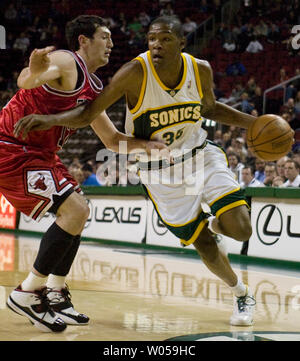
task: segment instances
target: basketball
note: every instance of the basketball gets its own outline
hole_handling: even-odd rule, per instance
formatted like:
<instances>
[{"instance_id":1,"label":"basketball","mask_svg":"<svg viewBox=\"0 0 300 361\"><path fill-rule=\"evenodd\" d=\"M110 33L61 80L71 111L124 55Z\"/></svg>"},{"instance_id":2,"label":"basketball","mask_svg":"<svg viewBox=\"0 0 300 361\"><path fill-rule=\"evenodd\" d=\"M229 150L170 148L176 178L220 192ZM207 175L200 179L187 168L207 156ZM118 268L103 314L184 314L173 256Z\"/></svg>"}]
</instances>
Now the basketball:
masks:
<instances>
[{"instance_id":1,"label":"basketball","mask_svg":"<svg viewBox=\"0 0 300 361\"><path fill-rule=\"evenodd\" d=\"M275 161L286 155L289 152L294 141L293 137L294 133L287 121L277 115L267 114L258 117L247 130L247 145L254 155L263 160L268 161Z\"/></svg>"}]
</instances>

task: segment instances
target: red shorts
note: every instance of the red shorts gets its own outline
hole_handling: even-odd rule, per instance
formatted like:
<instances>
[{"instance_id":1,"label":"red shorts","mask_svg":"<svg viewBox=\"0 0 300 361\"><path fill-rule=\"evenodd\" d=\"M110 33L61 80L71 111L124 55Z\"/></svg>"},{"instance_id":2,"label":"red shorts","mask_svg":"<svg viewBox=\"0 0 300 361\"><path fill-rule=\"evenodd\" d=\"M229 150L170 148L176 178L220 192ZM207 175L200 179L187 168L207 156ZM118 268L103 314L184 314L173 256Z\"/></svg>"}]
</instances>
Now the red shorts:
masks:
<instances>
[{"instance_id":1,"label":"red shorts","mask_svg":"<svg viewBox=\"0 0 300 361\"><path fill-rule=\"evenodd\" d=\"M81 192L79 185L71 176L56 154L48 152L44 152L38 148L14 144L0 140L0 191L13 206L19 211L36 220L41 219L47 211L56 213L57 209L68 196L74 191Z\"/></svg>"}]
</instances>

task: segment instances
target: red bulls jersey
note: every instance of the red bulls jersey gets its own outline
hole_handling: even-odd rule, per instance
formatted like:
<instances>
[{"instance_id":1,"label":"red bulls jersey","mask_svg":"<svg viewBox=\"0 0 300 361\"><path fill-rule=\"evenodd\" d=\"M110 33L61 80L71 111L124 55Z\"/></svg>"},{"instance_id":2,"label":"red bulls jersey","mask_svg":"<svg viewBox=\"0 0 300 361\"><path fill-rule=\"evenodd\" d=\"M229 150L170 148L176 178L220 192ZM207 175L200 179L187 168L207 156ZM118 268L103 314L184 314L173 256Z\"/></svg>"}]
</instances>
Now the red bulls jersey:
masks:
<instances>
[{"instance_id":1,"label":"red bulls jersey","mask_svg":"<svg viewBox=\"0 0 300 361\"><path fill-rule=\"evenodd\" d=\"M4 108L0 111L0 140L8 142L42 148L46 151L55 152L59 150L70 135L74 133L74 130L64 127L57 126L45 131L38 131L30 132L24 141L21 137L15 138L13 132L15 123L21 118L30 114L54 114L71 109L83 102L87 101L91 101L96 98L103 88L101 80L94 74L89 74L85 62L79 54L68 51L74 58L76 62L78 73L78 79L83 79L77 86L75 90L69 91L62 91L52 88L46 84L33 89L22 89L18 91Z\"/></svg>"}]
</instances>

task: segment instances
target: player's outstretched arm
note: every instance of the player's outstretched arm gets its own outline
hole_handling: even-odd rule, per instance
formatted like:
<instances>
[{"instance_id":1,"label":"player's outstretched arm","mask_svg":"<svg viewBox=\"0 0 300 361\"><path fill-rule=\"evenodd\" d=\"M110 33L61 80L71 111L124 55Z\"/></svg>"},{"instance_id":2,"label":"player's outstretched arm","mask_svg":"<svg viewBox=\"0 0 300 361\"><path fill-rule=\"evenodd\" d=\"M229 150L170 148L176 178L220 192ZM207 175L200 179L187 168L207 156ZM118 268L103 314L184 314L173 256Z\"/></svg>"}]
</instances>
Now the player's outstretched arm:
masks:
<instances>
[{"instance_id":1,"label":"player's outstretched arm","mask_svg":"<svg viewBox=\"0 0 300 361\"><path fill-rule=\"evenodd\" d=\"M215 100L213 89L213 77L212 70L208 62L204 61L198 60L198 66L200 77L203 96L202 100L203 106L201 113L204 117L227 125L231 125L247 129L252 123L256 118L256 117L250 115L239 111L233 108Z\"/></svg>"},{"instance_id":2,"label":"player's outstretched arm","mask_svg":"<svg viewBox=\"0 0 300 361\"><path fill-rule=\"evenodd\" d=\"M129 91L131 86L138 83L138 78L142 74L141 70L137 65L138 61L127 63L120 68L113 77L110 83L105 88L101 94L93 101L91 103L79 106L73 109L56 114L46 115L32 114L20 119L15 125L14 133L17 138L21 133L24 140L30 131L43 130L47 130L54 126L64 126L75 129L87 126L95 119L106 109L113 104L125 94Z\"/></svg>"},{"instance_id":3,"label":"player's outstretched arm","mask_svg":"<svg viewBox=\"0 0 300 361\"><path fill-rule=\"evenodd\" d=\"M29 60L29 66L23 69L19 75L17 83L20 88L26 89L30 89L38 87L49 81L59 79L62 75L61 63L63 65L66 61L67 54L64 55L50 54L55 48L54 46L49 46L42 49L34 49L31 54ZM59 57L63 57L62 61L59 61Z\"/></svg>"}]
</instances>

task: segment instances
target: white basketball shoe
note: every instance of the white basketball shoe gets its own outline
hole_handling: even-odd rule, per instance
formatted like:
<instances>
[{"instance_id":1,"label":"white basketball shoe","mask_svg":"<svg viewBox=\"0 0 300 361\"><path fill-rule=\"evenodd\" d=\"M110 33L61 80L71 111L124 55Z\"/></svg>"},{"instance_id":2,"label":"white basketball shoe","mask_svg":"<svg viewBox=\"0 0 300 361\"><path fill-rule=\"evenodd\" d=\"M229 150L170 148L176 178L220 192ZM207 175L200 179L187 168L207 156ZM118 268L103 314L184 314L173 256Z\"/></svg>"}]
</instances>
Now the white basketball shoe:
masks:
<instances>
[{"instance_id":1,"label":"white basketball shoe","mask_svg":"<svg viewBox=\"0 0 300 361\"><path fill-rule=\"evenodd\" d=\"M245 296L239 297L234 297L234 308L233 313L230 319L230 324L236 326L249 326L253 325L253 316L255 308L256 301L251 291L247 285L247 292Z\"/></svg>"},{"instance_id":2,"label":"white basketball shoe","mask_svg":"<svg viewBox=\"0 0 300 361\"><path fill-rule=\"evenodd\" d=\"M49 304L49 301L47 297L48 289L45 287L39 290L31 291L23 291L20 285L14 290L12 291L8 298L7 302L7 306L12 310L20 315L27 317L35 327L44 332L61 332L65 330L67 326L65 322L52 310Z\"/></svg>"},{"instance_id":3,"label":"white basketball shoe","mask_svg":"<svg viewBox=\"0 0 300 361\"><path fill-rule=\"evenodd\" d=\"M87 325L89 322L89 317L83 314L79 313L75 310L73 305L71 302L71 296L68 287L65 287L60 290L52 289L48 292L48 297L51 308L55 311L64 322L69 325Z\"/></svg>"}]
</instances>

